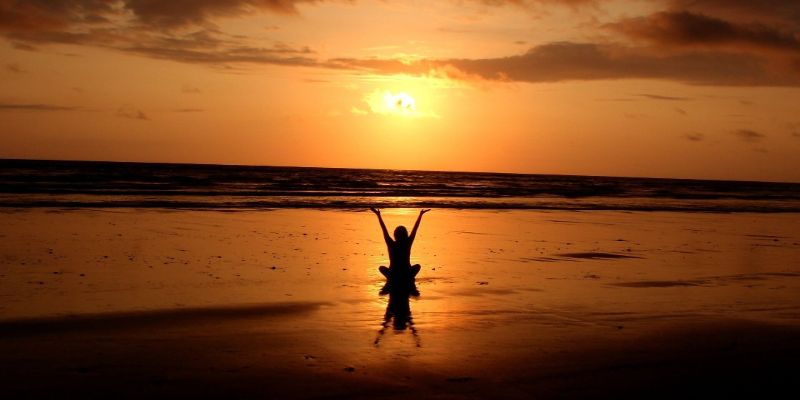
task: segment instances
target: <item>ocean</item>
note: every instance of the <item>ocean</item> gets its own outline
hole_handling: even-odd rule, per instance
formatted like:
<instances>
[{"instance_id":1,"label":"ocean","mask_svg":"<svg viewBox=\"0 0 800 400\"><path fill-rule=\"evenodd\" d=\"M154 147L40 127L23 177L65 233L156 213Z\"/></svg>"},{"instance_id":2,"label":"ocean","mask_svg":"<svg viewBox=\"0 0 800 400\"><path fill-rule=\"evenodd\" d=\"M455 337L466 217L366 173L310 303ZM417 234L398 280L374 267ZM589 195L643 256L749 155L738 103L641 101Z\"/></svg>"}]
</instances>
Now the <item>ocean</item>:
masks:
<instances>
[{"instance_id":1,"label":"ocean","mask_svg":"<svg viewBox=\"0 0 800 400\"><path fill-rule=\"evenodd\" d=\"M478 209L602 210L723 212L800 212L800 183L788 183L526 174L394 170L325 168L75 161L0 160L0 207L111 208L117 207L241 210L284 208L361 209L369 207L416 207Z\"/></svg>"}]
</instances>

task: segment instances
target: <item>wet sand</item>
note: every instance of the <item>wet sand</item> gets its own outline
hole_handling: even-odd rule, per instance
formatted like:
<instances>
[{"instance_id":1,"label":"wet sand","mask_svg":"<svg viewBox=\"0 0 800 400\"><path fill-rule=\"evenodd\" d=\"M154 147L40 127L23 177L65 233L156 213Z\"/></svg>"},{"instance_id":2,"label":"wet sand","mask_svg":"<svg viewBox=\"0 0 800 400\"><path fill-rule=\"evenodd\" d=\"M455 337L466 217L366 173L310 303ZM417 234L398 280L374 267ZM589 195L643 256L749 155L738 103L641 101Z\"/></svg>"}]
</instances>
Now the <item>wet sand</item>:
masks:
<instances>
[{"instance_id":1,"label":"wet sand","mask_svg":"<svg viewBox=\"0 0 800 400\"><path fill-rule=\"evenodd\" d=\"M800 344L800 214L752 214L490 211L437 210L425 216L411 260L424 265L417 282L420 296L392 298L394 311L409 308L413 322L398 329L384 321L389 296L377 294L384 282L376 267L387 262L375 216L365 212L290 210L247 212L140 210L33 210L4 210L0 230L0 375L5 392L14 397L176 397L370 398L375 397L475 398L690 397L705 395L770 395L797 388ZM413 224L413 210L385 210L386 225Z\"/></svg>"}]
</instances>

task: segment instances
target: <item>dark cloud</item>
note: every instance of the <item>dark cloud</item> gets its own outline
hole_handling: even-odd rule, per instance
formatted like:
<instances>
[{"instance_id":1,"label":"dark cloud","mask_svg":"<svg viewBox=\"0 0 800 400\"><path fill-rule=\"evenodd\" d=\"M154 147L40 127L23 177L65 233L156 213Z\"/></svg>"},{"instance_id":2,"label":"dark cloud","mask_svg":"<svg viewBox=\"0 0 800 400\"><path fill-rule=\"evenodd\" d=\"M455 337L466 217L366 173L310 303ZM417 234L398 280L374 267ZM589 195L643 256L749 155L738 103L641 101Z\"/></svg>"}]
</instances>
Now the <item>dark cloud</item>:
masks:
<instances>
[{"instance_id":1,"label":"dark cloud","mask_svg":"<svg viewBox=\"0 0 800 400\"><path fill-rule=\"evenodd\" d=\"M229 63L251 63L289 65L310 65L316 62L307 56L314 53L309 47L294 47L281 43L276 43L269 47L256 47L248 45L246 40L233 38L215 29L201 29L183 33L162 32L134 29L120 29L105 27L96 27L83 31L20 31L6 32L4 35L16 43L29 46L28 50L35 50L38 46L50 44L63 44L86 45L111 49L156 58L188 63L218 64L223 65Z\"/></svg>"},{"instance_id":2,"label":"dark cloud","mask_svg":"<svg viewBox=\"0 0 800 400\"><path fill-rule=\"evenodd\" d=\"M150 118L141 110L126 105L119 108L115 115L119 117L139 120L146 121Z\"/></svg>"},{"instance_id":3,"label":"dark cloud","mask_svg":"<svg viewBox=\"0 0 800 400\"><path fill-rule=\"evenodd\" d=\"M220 64L235 63L253 63L287 65L310 65L315 63L314 59L307 57L314 52L307 47L295 48L282 43L277 43L270 47L256 47L250 46L239 40L227 38L224 34L215 30L204 29L181 35L167 35L163 34L146 36L140 35L138 41L120 40L113 46L118 50L134 53L150 57L188 63Z\"/></svg>"},{"instance_id":4,"label":"dark cloud","mask_svg":"<svg viewBox=\"0 0 800 400\"><path fill-rule=\"evenodd\" d=\"M263 44L245 37L226 34L213 25L217 18L247 15L257 11L296 14L298 4L313 4L331 0L0 0L0 33L18 49L35 50L50 44L69 44L91 46L173 61L227 67L231 64L249 63L348 69L383 74L443 75L453 78L529 82L554 82L571 80L626 79L662 79L700 85L753 86L797 86L800 82L800 52L796 50L800 36L790 23L794 15L800 16L800 1L688 0L662 0L666 11L646 17L626 19L609 26L627 37L642 40L647 46L633 46L625 44L557 42L535 46L525 53L504 57L476 59L428 59L410 63L389 59L337 59L320 62L311 48L277 43ZM572 7L601 5L603 0L471 0L490 6L514 5L519 6L564 5ZM798 54L792 61L778 63L770 56L750 51L738 51L743 48ZM774 13L769 7L781 10L783 23L771 25L761 21ZM759 21L741 20L747 14L764 17ZM735 13L725 11L728 4ZM665 46L674 48L664 52Z\"/></svg>"},{"instance_id":5,"label":"dark cloud","mask_svg":"<svg viewBox=\"0 0 800 400\"><path fill-rule=\"evenodd\" d=\"M24 1L14 0L0 0L0 31L7 32L26 32L57 31L66 29L72 26L82 24L89 25L108 21L107 17L118 13L114 6L120 1L106 0L28 0Z\"/></svg>"},{"instance_id":6,"label":"dark cloud","mask_svg":"<svg viewBox=\"0 0 800 400\"><path fill-rule=\"evenodd\" d=\"M690 141L694 142L698 142L706 140L705 139L705 135L701 133L696 132L692 132L684 135L683 138Z\"/></svg>"},{"instance_id":7,"label":"dark cloud","mask_svg":"<svg viewBox=\"0 0 800 400\"><path fill-rule=\"evenodd\" d=\"M136 0L0 0L0 29L7 31L56 31L79 25L101 24L126 16L132 17L134 22L145 26L166 29L196 25L203 26L211 24L211 20L218 17L229 17L249 14L255 11L269 11L281 13L296 13L296 5L302 3L317 3L323 0Z\"/></svg>"},{"instance_id":8,"label":"dark cloud","mask_svg":"<svg viewBox=\"0 0 800 400\"><path fill-rule=\"evenodd\" d=\"M118 41L127 38L116 33L110 29L93 29L83 32L57 31L19 31L6 33L5 36L13 41L16 47L21 49L34 51L39 50L39 46L50 44L63 44L110 45Z\"/></svg>"},{"instance_id":9,"label":"dark cloud","mask_svg":"<svg viewBox=\"0 0 800 400\"><path fill-rule=\"evenodd\" d=\"M254 11L263 10L281 13L296 13L296 5L303 3L314 3L321 2L321 0L171 0L167 1L161 0L124 0L125 7L136 15L139 21L147 25L168 28L192 25L201 25L209 23L213 18L238 16L248 14Z\"/></svg>"},{"instance_id":10,"label":"dark cloud","mask_svg":"<svg viewBox=\"0 0 800 400\"><path fill-rule=\"evenodd\" d=\"M214 17L238 15L255 10L268 10L276 12L294 12L295 4L317 2L313 0L46 0L32 0L28 1L0 0L0 34L10 40L15 48L35 51L48 44L66 44L94 46L138 54L150 57L191 63L221 64L242 62L287 65L307 65L314 62L308 56L312 51L306 47L294 47L281 43L264 46L251 46L246 37L228 35L215 28L211 22ZM177 32L174 27L184 28Z\"/></svg>"},{"instance_id":11,"label":"dark cloud","mask_svg":"<svg viewBox=\"0 0 800 400\"><path fill-rule=\"evenodd\" d=\"M668 5L673 10L684 10L718 16L722 18L738 21L758 21L766 23L790 26L800 22L800 3L796 0L679 0L669 0Z\"/></svg>"},{"instance_id":12,"label":"dark cloud","mask_svg":"<svg viewBox=\"0 0 800 400\"><path fill-rule=\"evenodd\" d=\"M670 80L699 85L750 86L800 86L800 74L785 73L779 70L773 70L768 62L753 55L708 51L694 51L675 54L662 52L657 49L610 44L558 42L534 47L524 54L498 58L474 59L425 60L409 63L398 60L374 59L365 60L349 59L333 59L328 65L332 67L361 69L379 73L440 74L463 79L476 78L489 80L530 82L556 82L560 81L638 78Z\"/></svg>"},{"instance_id":13,"label":"dark cloud","mask_svg":"<svg viewBox=\"0 0 800 400\"><path fill-rule=\"evenodd\" d=\"M130 17L138 25L165 30L195 26L212 27L216 18L248 15L261 11L285 14L295 14L299 4L311 4L336 1L351 3L355 0L24 0L0 0L0 30L16 32L25 31L57 31L78 25L103 24L122 17ZM471 0L490 6L546 4L550 5L557 4L575 7L580 5L595 4L598 0Z\"/></svg>"},{"instance_id":14,"label":"dark cloud","mask_svg":"<svg viewBox=\"0 0 800 400\"><path fill-rule=\"evenodd\" d=\"M768 81L764 83L750 83L757 85L795 85L800 72L800 0L769 0L761 1L739 0L664 0L665 10L646 16L627 18L604 26L637 43L644 44L665 54L679 55L700 54L715 52L745 59L749 56L758 64L764 76L756 77L759 73L742 77L745 82ZM724 74L730 71L720 70Z\"/></svg>"},{"instance_id":15,"label":"dark cloud","mask_svg":"<svg viewBox=\"0 0 800 400\"><path fill-rule=\"evenodd\" d=\"M779 29L772 25L757 23L734 23L719 18L683 11L676 12L661 12L647 16L631 18L607 25L611 29L634 39L643 40L662 46L707 46L716 47L724 45L785 52L800 54L800 38L795 31Z\"/></svg>"},{"instance_id":16,"label":"dark cloud","mask_svg":"<svg viewBox=\"0 0 800 400\"><path fill-rule=\"evenodd\" d=\"M693 99L686 97L669 96L653 94L638 94L638 96L644 97L655 100L676 101L688 101Z\"/></svg>"},{"instance_id":17,"label":"dark cloud","mask_svg":"<svg viewBox=\"0 0 800 400\"><path fill-rule=\"evenodd\" d=\"M767 137L766 135L752 130L746 129L740 129L732 132L731 133L739 138L744 141L749 142L758 142Z\"/></svg>"},{"instance_id":18,"label":"dark cloud","mask_svg":"<svg viewBox=\"0 0 800 400\"><path fill-rule=\"evenodd\" d=\"M68 106L64 106L48 104L30 103L0 103L0 111L70 111L79 110L81 107Z\"/></svg>"},{"instance_id":19,"label":"dark cloud","mask_svg":"<svg viewBox=\"0 0 800 400\"><path fill-rule=\"evenodd\" d=\"M131 15L138 23L152 27L170 28L210 24L215 18L248 15L258 11L263 11L286 14L295 14L299 4L311 4L335 1L352 3L352 0L115 0L0 0L0 26L11 27L16 30L32 30L61 29L73 24L100 24L123 15ZM597 0L471 0L478 3L491 6L546 4L558 4L572 6L595 4Z\"/></svg>"},{"instance_id":20,"label":"dark cloud","mask_svg":"<svg viewBox=\"0 0 800 400\"><path fill-rule=\"evenodd\" d=\"M155 45L141 45L139 46L121 47L120 50L150 57L188 63L216 64L239 63L249 63L306 66L313 66L318 63L315 59L298 55L312 53L300 50L287 50L281 47L277 48L262 48L239 46L223 48L201 49L196 49L176 47L167 47Z\"/></svg>"},{"instance_id":21,"label":"dark cloud","mask_svg":"<svg viewBox=\"0 0 800 400\"><path fill-rule=\"evenodd\" d=\"M676 110L674 111L682 115L688 115L687 111L681 108L677 107L673 109Z\"/></svg>"}]
</instances>

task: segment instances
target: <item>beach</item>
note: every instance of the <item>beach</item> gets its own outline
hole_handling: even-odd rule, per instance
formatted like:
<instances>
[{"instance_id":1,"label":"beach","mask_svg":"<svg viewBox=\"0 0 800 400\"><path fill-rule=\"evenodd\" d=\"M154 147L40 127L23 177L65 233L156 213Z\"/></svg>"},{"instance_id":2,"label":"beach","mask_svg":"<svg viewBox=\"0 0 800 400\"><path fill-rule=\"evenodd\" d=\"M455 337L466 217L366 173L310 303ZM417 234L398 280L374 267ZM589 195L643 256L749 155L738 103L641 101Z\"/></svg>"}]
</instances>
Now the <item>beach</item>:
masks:
<instances>
[{"instance_id":1,"label":"beach","mask_svg":"<svg viewBox=\"0 0 800 400\"><path fill-rule=\"evenodd\" d=\"M438 399L783 399L800 387L800 0L743 1L701 0L456 0L434 1L340 0L0 0L0 195L0 399Z\"/></svg>"},{"instance_id":2,"label":"beach","mask_svg":"<svg viewBox=\"0 0 800 400\"><path fill-rule=\"evenodd\" d=\"M402 327L385 321L390 296L378 294L385 281L376 268L389 262L375 216L363 210L282 209L245 211L108 208L104 209L5 208L0 229L0 326L3 387L14 397L166 397L369 398L374 397L483 398L673 397L706 394L769 394L797 387L796 361L800 349L800 215L792 213L729 213L435 209L425 217L412 253L412 262L423 265L416 282L419 296L394 297L390 311L410 310ZM387 226L413 225L415 209L385 209Z\"/></svg>"}]
</instances>

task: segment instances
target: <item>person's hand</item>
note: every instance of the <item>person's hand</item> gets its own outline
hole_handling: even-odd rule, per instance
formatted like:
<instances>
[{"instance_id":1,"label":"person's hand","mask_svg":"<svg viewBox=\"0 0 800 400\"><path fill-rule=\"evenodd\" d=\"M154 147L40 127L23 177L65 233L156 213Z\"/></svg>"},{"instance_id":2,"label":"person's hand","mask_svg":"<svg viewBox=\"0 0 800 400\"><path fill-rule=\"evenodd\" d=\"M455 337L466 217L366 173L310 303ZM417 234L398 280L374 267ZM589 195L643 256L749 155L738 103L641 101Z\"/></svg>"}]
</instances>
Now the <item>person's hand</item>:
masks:
<instances>
[{"instance_id":1,"label":"person's hand","mask_svg":"<svg viewBox=\"0 0 800 400\"><path fill-rule=\"evenodd\" d=\"M373 207L371 207L370 210L377 215L380 215L380 210L377 209Z\"/></svg>"},{"instance_id":2,"label":"person's hand","mask_svg":"<svg viewBox=\"0 0 800 400\"><path fill-rule=\"evenodd\" d=\"M428 212L432 210L430 209L424 209L420 211L420 215L423 215Z\"/></svg>"}]
</instances>

